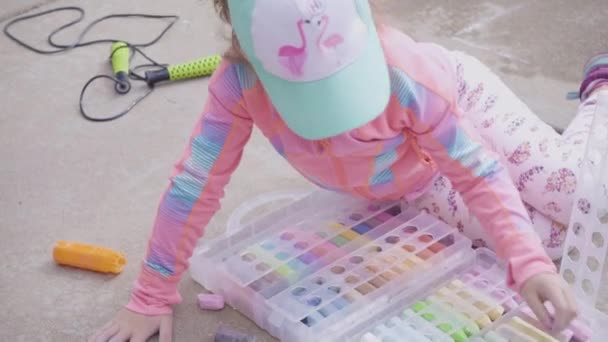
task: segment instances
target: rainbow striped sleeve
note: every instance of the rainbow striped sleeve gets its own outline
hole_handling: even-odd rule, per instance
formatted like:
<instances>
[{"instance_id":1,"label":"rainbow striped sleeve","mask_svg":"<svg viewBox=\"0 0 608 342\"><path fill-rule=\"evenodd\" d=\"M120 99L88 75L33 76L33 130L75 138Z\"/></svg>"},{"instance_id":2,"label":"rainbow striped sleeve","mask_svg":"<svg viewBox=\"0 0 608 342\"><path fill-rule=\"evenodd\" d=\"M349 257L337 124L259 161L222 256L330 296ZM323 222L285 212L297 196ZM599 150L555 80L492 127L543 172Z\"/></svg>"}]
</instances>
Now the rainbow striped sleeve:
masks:
<instances>
[{"instance_id":1,"label":"rainbow striped sleeve","mask_svg":"<svg viewBox=\"0 0 608 342\"><path fill-rule=\"evenodd\" d=\"M198 239L203 235L205 227L220 206L219 201L224 196L224 189L241 158L243 149L252 132L252 120L246 116L242 106L242 94L239 87L238 73L235 67L223 65L214 77L205 109L191 136L190 142L181 160L176 166L171 179L170 185L164 194L160 203L146 257L127 308L133 311L145 314L165 314L171 312L171 305L181 301L177 286L182 274L187 269L187 260L191 255Z\"/></svg>"},{"instance_id":2,"label":"rainbow striped sleeve","mask_svg":"<svg viewBox=\"0 0 608 342\"><path fill-rule=\"evenodd\" d=\"M555 266L545 252L539 237L534 231L531 221L524 207L519 194L507 171L494 153L484 146L475 130L469 125L467 120L453 113L454 109L447 101L420 85L414 83L402 88L400 95L401 101L416 103L416 106L409 106L411 119L416 123L420 147L427 152L437 165L441 173L450 179L454 187L462 196L469 209L489 234L494 243L498 254L509 266L509 285L517 291L527 279L540 272L556 272Z\"/></svg>"}]
</instances>

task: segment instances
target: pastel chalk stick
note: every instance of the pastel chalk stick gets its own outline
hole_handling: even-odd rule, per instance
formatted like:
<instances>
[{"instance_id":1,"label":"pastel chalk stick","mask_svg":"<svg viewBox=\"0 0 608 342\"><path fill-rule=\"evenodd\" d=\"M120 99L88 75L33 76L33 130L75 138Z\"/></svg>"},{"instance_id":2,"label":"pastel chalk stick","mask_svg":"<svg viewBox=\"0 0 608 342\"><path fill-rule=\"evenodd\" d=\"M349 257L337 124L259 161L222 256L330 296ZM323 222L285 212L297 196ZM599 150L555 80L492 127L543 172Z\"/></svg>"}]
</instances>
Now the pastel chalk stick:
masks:
<instances>
[{"instance_id":1,"label":"pastel chalk stick","mask_svg":"<svg viewBox=\"0 0 608 342\"><path fill-rule=\"evenodd\" d=\"M312 249L314 251L320 251L321 256L328 254L340 249L334 245L330 242L329 241L325 241L325 242L318 246Z\"/></svg>"},{"instance_id":2,"label":"pastel chalk stick","mask_svg":"<svg viewBox=\"0 0 608 342\"><path fill-rule=\"evenodd\" d=\"M333 222L329 224L329 227L336 230L342 230L346 228L344 225L336 222Z\"/></svg>"},{"instance_id":3,"label":"pastel chalk stick","mask_svg":"<svg viewBox=\"0 0 608 342\"><path fill-rule=\"evenodd\" d=\"M383 286L387 283L386 279L379 275L369 280L369 283L373 285L373 286L377 288L381 288Z\"/></svg>"},{"instance_id":4,"label":"pastel chalk stick","mask_svg":"<svg viewBox=\"0 0 608 342\"><path fill-rule=\"evenodd\" d=\"M472 322L470 319L458 312L452 307L449 306L438 297L436 296L428 296L427 301L442 310L442 311L449 320L453 321L454 325L463 326L465 333L469 336L477 335L480 331L480 330L476 323Z\"/></svg>"},{"instance_id":5,"label":"pastel chalk stick","mask_svg":"<svg viewBox=\"0 0 608 342\"><path fill-rule=\"evenodd\" d=\"M490 296L498 302L502 303L502 305L505 309L507 311L511 311L519 307L519 304L513 299L512 294L507 291L507 290L499 288L493 290Z\"/></svg>"},{"instance_id":6,"label":"pastel chalk stick","mask_svg":"<svg viewBox=\"0 0 608 342\"><path fill-rule=\"evenodd\" d=\"M288 262L287 264L290 268L296 272L301 272L307 268L307 265L305 264L300 260L296 258Z\"/></svg>"},{"instance_id":7,"label":"pastel chalk stick","mask_svg":"<svg viewBox=\"0 0 608 342\"><path fill-rule=\"evenodd\" d=\"M406 272L410 267L404 268L406 267L399 266L398 263L399 259L397 257L390 255L387 256L383 256L378 259L384 264L390 266L390 270L398 275L400 275Z\"/></svg>"},{"instance_id":8,"label":"pastel chalk stick","mask_svg":"<svg viewBox=\"0 0 608 342\"><path fill-rule=\"evenodd\" d=\"M376 287L367 282L365 283L364 283L355 288L355 290L364 296L372 292L376 289Z\"/></svg>"},{"instance_id":9,"label":"pastel chalk stick","mask_svg":"<svg viewBox=\"0 0 608 342\"><path fill-rule=\"evenodd\" d=\"M307 252L303 254L299 256L298 255L298 260L299 260L305 264L308 265L314 262L317 258L317 257L314 253L310 252Z\"/></svg>"},{"instance_id":10,"label":"pastel chalk stick","mask_svg":"<svg viewBox=\"0 0 608 342\"><path fill-rule=\"evenodd\" d=\"M247 335L243 333L221 326L216 332L214 338L214 342L254 342L257 340L256 337Z\"/></svg>"},{"instance_id":11,"label":"pastel chalk stick","mask_svg":"<svg viewBox=\"0 0 608 342\"><path fill-rule=\"evenodd\" d=\"M392 330L383 324L380 324L373 329L374 334L377 336L381 337L382 341L385 342L397 342L400 340L398 335L391 331Z\"/></svg>"},{"instance_id":12,"label":"pastel chalk stick","mask_svg":"<svg viewBox=\"0 0 608 342\"><path fill-rule=\"evenodd\" d=\"M503 325L496 328L496 333L502 337L507 339L508 341L527 342L538 342L532 337L528 336L524 333L508 325Z\"/></svg>"},{"instance_id":13,"label":"pastel chalk stick","mask_svg":"<svg viewBox=\"0 0 608 342\"><path fill-rule=\"evenodd\" d=\"M425 261L417 256L415 255L410 255L407 259L402 262L402 265L406 267L406 270L410 270L421 266L424 268L430 267L430 265L427 265Z\"/></svg>"},{"instance_id":14,"label":"pastel chalk stick","mask_svg":"<svg viewBox=\"0 0 608 342\"><path fill-rule=\"evenodd\" d=\"M440 321L442 321L435 326L440 330L449 335L453 338L455 342L466 342L468 339L467 335L462 329L454 331L454 325L446 322L442 319L443 315L435 308L429 305L424 301L419 301L413 305L412 308L416 313L421 313L421 316L428 321L434 323Z\"/></svg>"},{"instance_id":15,"label":"pastel chalk stick","mask_svg":"<svg viewBox=\"0 0 608 342\"><path fill-rule=\"evenodd\" d=\"M576 319L570 323L570 328L573 332L576 339L580 341L586 341L590 340L593 335L591 328L579 319ZM550 302L546 302L546 307L550 315L553 316L555 315L555 309Z\"/></svg>"},{"instance_id":16,"label":"pastel chalk stick","mask_svg":"<svg viewBox=\"0 0 608 342\"><path fill-rule=\"evenodd\" d=\"M352 303L343 297L340 297L336 299L331 303L335 306L340 310L344 309L345 308L351 304Z\"/></svg>"},{"instance_id":17,"label":"pastel chalk stick","mask_svg":"<svg viewBox=\"0 0 608 342\"><path fill-rule=\"evenodd\" d=\"M487 342L510 342L509 340L504 337L493 331L488 331L484 337L484 340Z\"/></svg>"},{"instance_id":18,"label":"pastel chalk stick","mask_svg":"<svg viewBox=\"0 0 608 342\"><path fill-rule=\"evenodd\" d=\"M223 309L225 305L224 297L220 295L216 294L208 294L204 293L197 296L200 308L204 310L208 310L217 311Z\"/></svg>"},{"instance_id":19,"label":"pastel chalk stick","mask_svg":"<svg viewBox=\"0 0 608 342\"><path fill-rule=\"evenodd\" d=\"M477 311L479 310L473 308L472 304L467 304L462 298L455 298L457 295L447 288L442 288L437 291L436 295L442 299L443 301L452 306L457 310L461 312L464 316L470 318L477 324L480 329L484 329L492 324L491 319L487 315L483 313L480 316ZM467 305L470 305L471 307L467 307Z\"/></svg>"},{"instance_id":20,"label":"pastel chalk stick","mask_svg":"<svg viewBox=\"0 0 608 342\"><path fill-rule=\"evenodd\" d=\"M522 314L522 319L531 325L540 330L545 331L546 329L538 320L535 315L530 308L526 306L520 310ZM556 336L554 336L558 341L563 342L570 342L575 334L570 328L566 329Z\"/></svg>"},{"instance_id":21,"label":"pastel chalk stick","mask_svg":"<svg viewBox=\"0 0 608 342\"><path fill-rule=\"evenodd\" d=\"M354 240L360 237L360 234L352 230L346 230L340 234L340 236L350 241Z\"/></svg>"},{"instance_id":22,"label":"pastel chalk stick","mask_svg":"<svg viewBox=\"0 0 608 342\"><path fill-rule=\"evenodd\" d=\"M385 211L385 212L394 217L395 216L397 216L402 213L401 207L397 205L398 206L394 206Z\"/></svg>"},{"instance_id":23,"label":"pastel chalk stick","mask_svg":"<svg viewBox=\"0 0 608 342\"><path fill-rule=\"evenodd\" d=\"M358 291L352 291L344 295L344 299L351 303L353 303L364 298L362 294Z\"/></svg>"},{"instance_id":24,"label":"pastel chalk stick","mask_svg":"<svg viewBox=\"0 0 608 342\"><path fill-rule=\"evenodd\" d=\"M298 277L298 273L296 272L287 265L283 265L276 269L276 272L284 278L291 282L297 281Z\"/></svg>"},{"instance_id":25,"label":"pastel chalk stick","mask_svg":"<svg viewBox=\"0 0 608 342\"><path fill-rule=\"evenodd\" d=\"M387 324L388 325L390 324L391 327L398 332L401 337L402 335L402 340L414 342L430 342L430 340L409 326L405 324L402 320L397 317L392 317Z\"/></svg>"},{"instance_id":26,"label":"pastel chalk stick","mask_svg":"<svg viewBox=\"0 0 608 342\"><path fill-rule=\"evenodd\" d=\"M367 332L361 337L360 342L382 342L382 339L381 339L372 333L371 332Z\"/></svg>"},{"instance_id":27,"label":"pastel chalk stick","mask_svg":"<svg viewBox=\"0 0 608 342\"><path fill-rule=\"evenodd\" d=\"M519 317L514 317L508 324L512 327L526 335L533 338L534 341L541 342L560 342L545 332L540 330L528 323L523 320Z\"/></svg>"},{"instance_id":28,"label":"pastel chalk stick","mask_svg":"<svg viewBox=\"0 0 608 342\"><path fill-rule=\"evenodd\" d=\"M473 299L474 301L472 304L481 311L485 313L489 316L492 321L496 321L498 319L503 315L505 311L504 307L498 304L493 300L489 298L484 294L472 288L468 287L463 283L459 280L453 280L447 287L452 290L465 300L469 300Z\"/></svg>"},{"instance_id":29,"label":"pastel chalk stick","mask_svg":"<svg viewBox=\"0 0 608 342\"><path fill-rule=\"evenodd\" d=\"M416 256L423 260L427 260L431 258L435 255L435 253L426 248L421 250L418 250L415 246L408 244L401 246L403 247L401 248L410 253L415 253L415 257Z\"/></svg>"},{"instance_id":30,"label":"pastel chalk stick","mask_svg":"<svg viewBox=\"0 0 608 342\"><path fill-rule=\"evenodd\" d=\"M411 309L407 309L402 312L400 316L403 320L407 324L413 328L418 331L424 331L427 338L433 341L441 341L446 338L446 335L440 330L417 314Z\"/></svg>"},{"instance_id":31,"label":"pastel chalk stick","mask_svg":"<svg viewBox=\"0 0 608 342\"><path fill-rule=\"evenodd\" d=\"M326 306L319 310L319 312L322 316L327 317L331 316L331 315L340 310L339 308L333 305L326 305Z\"/></svg>"},{"instance_id":32,"label":"pastel chalk stick","mask_svg":"<svg viewBox=\"0 0 608 342\"><path fill-rule=\"evenodd\" d=\"M341 247L349 243L350 241L343 237L339 235L337 236L336 236L330 240L335 246L340 247Z\"/></svg>"},{"instance_id":33,"label":"pastel chalk stick","mask_svg":"<svg viewBox=\"0 0 608 342\"><path fill-rule=\"evenodd\" d=\"M422 235L419 237L419 241L423 242L426 244L431 244L426 247L426 248L432 252L434 253L438 253L447 248L446 247L445 245L439 242L433 242L434 240L432 236L428 235Z\"/></svg>"},{"instance_id":34,"label":"pastel chalk stick","mask_svg":"<svg viewBox=\"0 0 608 342\"><path fill-rule=\"evenodd\" d=\"M368 232L372 230L372 227L365 223L361 223L351 228L353 229L351 230L360 235L364 235L368 233Z\"/></svg>"},{"instance_id":35,"label":"pastel chalk stick","mask_svg":"<svg viewBox=\"0 0 608 342\"><path fill-rule=\"evenodd\" d=\"M364 222L364 223L372 229L374 229L379 226L386 222L379 219L374 217L375 218L370 218L370 219Z\"/></svg>"},{"instance_id":36,"label":"pastel chalk stick","mask_svg":"<svg viewBox=\"0 0 608 342\"><path fill-rule=\"evenodd\" d=\"M374 217L383 222L386 222L395 217L385 212L383 212L379 214Z\"/></svg>"},{"instance_id":37,"label":"pastel chalk stick","mask_svg":"<svg viewBox=\"0 0 608 342\"><path fill-rule=\"evenodd\" d=\"M441 252L447 248L444 244L440 242L435 242L437 243L434 243L429 246L428 245L428 249L436 254L440 253Z\"/></svg>"}]
</instances>

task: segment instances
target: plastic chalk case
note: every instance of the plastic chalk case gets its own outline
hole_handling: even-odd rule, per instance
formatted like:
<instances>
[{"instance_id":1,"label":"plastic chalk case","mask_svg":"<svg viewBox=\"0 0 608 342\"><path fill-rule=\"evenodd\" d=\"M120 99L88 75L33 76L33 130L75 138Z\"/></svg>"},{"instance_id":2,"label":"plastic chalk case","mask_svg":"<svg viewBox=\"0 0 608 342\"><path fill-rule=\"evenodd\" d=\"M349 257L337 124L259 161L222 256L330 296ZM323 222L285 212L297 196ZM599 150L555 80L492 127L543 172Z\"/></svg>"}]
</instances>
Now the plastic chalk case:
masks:
<instances>
[{"instance_id":1,"label":"plastic chalk case","mask_svg":"<svg viewBox=\"0 0 608 342\"><path fill-rule=\"evenodd\" d=\"M226 234L202 244L190 259L192 277L210 291L222 295L229 304L280 340L292 342L327 341L382 342L393 341L493 341L608 342L608 317L596 308L608 246L608 196L598 184L608 184L608 95L601 97L580 181L580 192L567 238L561 274L573 287L579 302L580 316L567 330L559 334L547 332L522 301L506 284L506 269L492 251L483 248L473 249L471 241L456 229L401 202L374 203L320 190L302 197L294 195L291 203L244 223L245 211L237 210L239 217L229 221L241 223Z\"/></svg>"}]
</instances>

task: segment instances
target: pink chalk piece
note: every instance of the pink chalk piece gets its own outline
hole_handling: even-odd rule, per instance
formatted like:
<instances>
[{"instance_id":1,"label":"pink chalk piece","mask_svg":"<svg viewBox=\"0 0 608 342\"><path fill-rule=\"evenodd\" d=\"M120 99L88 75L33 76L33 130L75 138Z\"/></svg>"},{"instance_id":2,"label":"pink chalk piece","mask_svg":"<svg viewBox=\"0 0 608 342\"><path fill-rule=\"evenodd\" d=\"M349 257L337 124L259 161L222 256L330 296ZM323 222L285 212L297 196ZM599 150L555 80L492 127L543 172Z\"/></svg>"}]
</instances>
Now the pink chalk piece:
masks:
<instances>
[{"instance_id":1,"label":"pink chalk piece","mask_svg":"<svg viewBox=\"0 0 608 342\"><path fill-rule=\"evenodd\" d=\"M572 341L575 335L573 331L571 329L567 329L562 332L562 336L561 340L564 341Z\"/></svg>"},{"instance_id":2,"label":"pink chalk piece","mask_svg":"<svg viewBox=\"0 0 608 342\"><path fill-rule=\"evenodd\" d=\"M571 322L569 327L572 331L577 341L589 341L593 335L591 328L581 320L576 319ZM555 308L548 301L545 305L550 315L555 316Z\"/></svg>"},{"instance_id":3,"label":"pink chalk piece","mask_svg":"<svg viewBox=\"0 0 608 342\"><path fill-rule=\"evenodd\" d=\"M588 341L592 338L593 333L590 327L580 320L576 319L570 323L569 327L566 331L562 332L568 336L572 335L578 341L585 342L583 341ZM533 312L529 307L524 307L521 311L525 314L532 318L536 319L536 316ZM545 305L550 315L554 316L555 312L554 307L550 303L546 303Z\"/></svg>"},{"instance_id":4,"label":"pink chalk piece","mask_svg":"<svg viewBox=\"0 0 608 342\"><path fill-rule=\"evenodd\" d=\"M199 307L204 310L218 311L224 309L225 303L223 296L214 294L203 294L198 294Z\"/></svg>"},{"instance_id":5,"label":"pink chalk piece","mask_svg":"<svg viewBox=\"0 0 608 342\"><path fill-rule=\"evenodd\" d=\"M525 321L538 329L542 331L548 331L538 320L532 310L528 307L525 307L520 310L527 317L523 317ZM557 336L553 335L561 342L571 342L575 334L571 329L567 328L558 335Z\"/></svg>"}]
</instances>

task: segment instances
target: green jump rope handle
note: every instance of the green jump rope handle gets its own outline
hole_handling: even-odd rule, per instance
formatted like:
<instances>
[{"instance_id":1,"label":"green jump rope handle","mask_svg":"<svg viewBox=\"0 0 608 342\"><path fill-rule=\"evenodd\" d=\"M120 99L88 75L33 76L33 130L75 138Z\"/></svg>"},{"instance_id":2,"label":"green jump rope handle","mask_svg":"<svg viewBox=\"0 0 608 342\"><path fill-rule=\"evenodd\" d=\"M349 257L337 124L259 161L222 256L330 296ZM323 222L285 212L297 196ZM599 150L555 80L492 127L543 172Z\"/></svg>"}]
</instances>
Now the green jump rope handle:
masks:
<instances>
[{"instance_id":1,"label":"green jump rope handle","mask_svg":"<svg viewBox=\"0 0 608 342\"><path fill-rule=\"evenodd\" d=\"M221 62L221 56L217 55L213 55L189 62L181 64L169 66L166 69L156 70L146 72L146 81L151 85L164 81L176 81L202 77L209 76L217 69Z\"/></svg>"},{"instance_id":2,"label":"green jump rope handle","mask_svg":"<svg viewBox=\"0 0 608 342\"><path fill-rule=\"evenodd\" d=\"M127 44L123 42L116 42L111 46L112 51L111 60L113 71L115 76L118 81L115 86L116 92L120 94L125 94L129 92L131 88L129 80L129 48Z\"/></svg>"}]
</instances>

